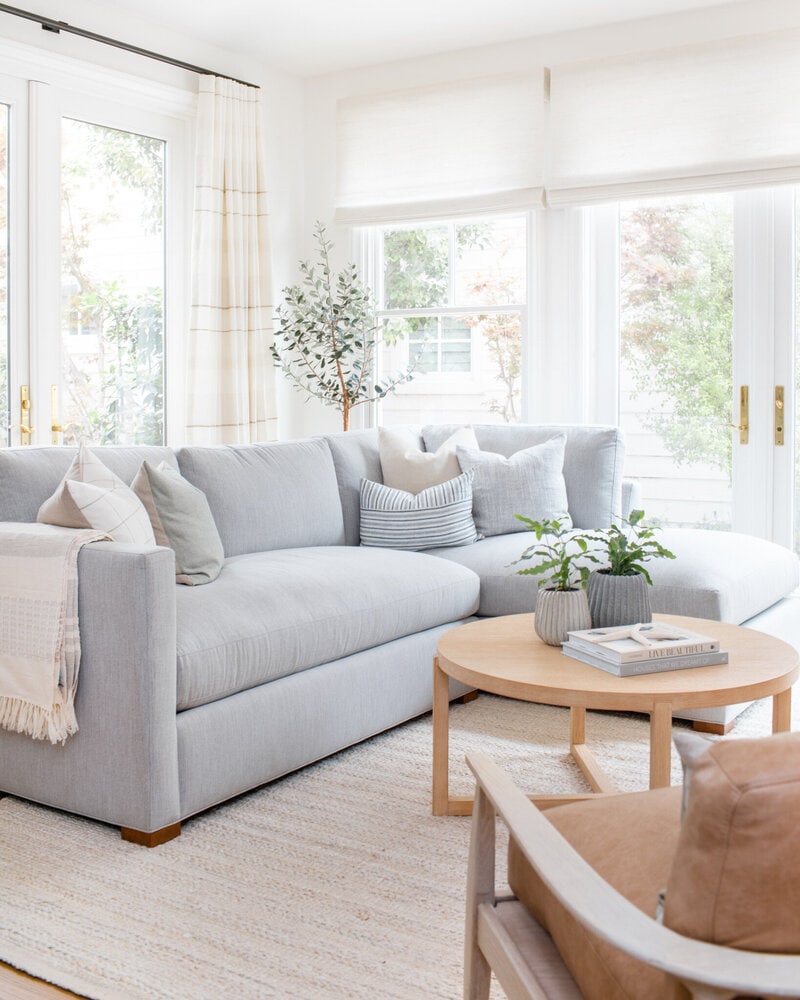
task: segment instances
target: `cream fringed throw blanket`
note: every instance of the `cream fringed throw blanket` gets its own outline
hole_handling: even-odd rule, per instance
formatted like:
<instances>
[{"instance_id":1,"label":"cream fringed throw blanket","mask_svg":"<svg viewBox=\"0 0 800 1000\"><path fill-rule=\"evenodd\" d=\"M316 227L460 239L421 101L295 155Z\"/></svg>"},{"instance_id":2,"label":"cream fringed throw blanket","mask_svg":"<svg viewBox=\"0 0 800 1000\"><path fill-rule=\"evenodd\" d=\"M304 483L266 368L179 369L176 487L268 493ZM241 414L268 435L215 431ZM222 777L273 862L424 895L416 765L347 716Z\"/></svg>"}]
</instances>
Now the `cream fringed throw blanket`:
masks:
<instances>
[{"instance_id":1,"label":"cream fringed throw blanket","mask_svg":"<svg viewBox=\"0 0 800 1000\"><path fill-rule=\"evenodd\" d=\"M108 537L105 533L89 529L71 529L42 524L0 522L0 724L3 728L55 743L63 742L78 729L74 706L80 660L78 619L77 557L82 544Z\"/></svg>"}]
</instances>

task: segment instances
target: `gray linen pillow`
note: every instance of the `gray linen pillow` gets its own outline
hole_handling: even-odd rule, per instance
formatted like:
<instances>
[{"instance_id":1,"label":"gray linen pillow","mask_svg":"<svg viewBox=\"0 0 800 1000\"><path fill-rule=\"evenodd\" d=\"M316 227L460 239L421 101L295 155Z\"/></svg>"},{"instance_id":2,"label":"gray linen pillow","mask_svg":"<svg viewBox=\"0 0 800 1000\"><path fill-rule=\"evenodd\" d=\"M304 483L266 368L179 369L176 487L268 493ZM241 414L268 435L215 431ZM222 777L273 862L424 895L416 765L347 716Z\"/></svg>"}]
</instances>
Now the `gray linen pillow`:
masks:
<instances>
[{"instance_id":1,"label":"gray linen pillow","mask_svg":"<svg viewBox=\"0 0 800 1000\"><path fill-rule=\"evenodd\" d=\"M163 461L156 468L145 460L130 486L142 502L150 518L157 544L174 549L176 562L176 583L188 585L199 585L211 582L219 575L224 559L223 546L205 494Z\"/></svg>"},{"instance_id":2,"label":"gray linen pillow","mask_svg":"<svg viewBox=\"0 0 800 1000\"><path fill-rule=\"evenodd\" d=\"M559 518L566 527L571 526L563 470L565 435L556 435L543 443L517 452L508 458L494 452L476 451L459 446L456 452L462 472L474 471L473 492L473 514L477 531L484 536L499 535L527 530L524 524L515 518L516 513L534 519Z\"/></svg>"}]
</instances>

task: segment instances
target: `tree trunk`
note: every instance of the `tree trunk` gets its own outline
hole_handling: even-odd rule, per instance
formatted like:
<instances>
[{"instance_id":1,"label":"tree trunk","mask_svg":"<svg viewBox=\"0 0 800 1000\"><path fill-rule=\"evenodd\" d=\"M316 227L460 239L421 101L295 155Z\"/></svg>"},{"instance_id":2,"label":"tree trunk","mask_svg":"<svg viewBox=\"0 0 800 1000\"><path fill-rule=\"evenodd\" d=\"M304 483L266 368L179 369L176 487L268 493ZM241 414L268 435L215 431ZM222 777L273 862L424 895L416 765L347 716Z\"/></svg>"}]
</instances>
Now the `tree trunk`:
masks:
<instances>
[{"instance_id":1,"label":"tree trunk","mask_svg":"<svg viewBox=\"0 0 800 1000\"><path fill-rule=\"evenodd\" d=\"M345 398L342 405L342 410L343 430L348 432L349 428L350 409L349 400Z\"/></svg>"}]
</instances>

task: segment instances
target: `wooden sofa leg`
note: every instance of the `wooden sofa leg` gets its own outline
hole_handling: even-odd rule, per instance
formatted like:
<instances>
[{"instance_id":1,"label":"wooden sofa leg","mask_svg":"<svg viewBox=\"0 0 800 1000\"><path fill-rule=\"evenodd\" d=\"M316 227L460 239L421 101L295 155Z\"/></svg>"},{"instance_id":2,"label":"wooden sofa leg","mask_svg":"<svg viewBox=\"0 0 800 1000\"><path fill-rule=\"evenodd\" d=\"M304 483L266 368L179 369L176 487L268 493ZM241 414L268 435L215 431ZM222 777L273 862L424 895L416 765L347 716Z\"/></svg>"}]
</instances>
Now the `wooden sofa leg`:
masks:
<instances>
[{"instance_id":1,"label":"wooden sofa leg","mask_svg":"<svg viewBox=\"0 0 800 1000\"><path fill-rule=\"evenodd\" d=\"M152 832L146 832L124 827L120 828L121 836L123 840L142 846L150 848L154 848L179 836L181 832L181 823L178 822Z\"/></svg>"},{"instance_id":2,"label":"wooden sofa leg","mask_svg":"<svg viewBox=\"0 0 800 1000\"><path fill-rule=\"evenodd\" d=\"M479 690L473 690L455 699L454 699L456 703L465 704L477 699L479 694Z\"/></svg>"},{"instance_id":3,"label":"wooden sofa leg","mask_svg":"<svg viewBox=\"0 0 800 1000\"><path fill-rule=\"evenodd\" d=\"M735 727L736 721L735 719L727 723L714 723L698 721L693 721L693 729L698 732L723 736L729 733Z\"/></svg>"}]
</instances>

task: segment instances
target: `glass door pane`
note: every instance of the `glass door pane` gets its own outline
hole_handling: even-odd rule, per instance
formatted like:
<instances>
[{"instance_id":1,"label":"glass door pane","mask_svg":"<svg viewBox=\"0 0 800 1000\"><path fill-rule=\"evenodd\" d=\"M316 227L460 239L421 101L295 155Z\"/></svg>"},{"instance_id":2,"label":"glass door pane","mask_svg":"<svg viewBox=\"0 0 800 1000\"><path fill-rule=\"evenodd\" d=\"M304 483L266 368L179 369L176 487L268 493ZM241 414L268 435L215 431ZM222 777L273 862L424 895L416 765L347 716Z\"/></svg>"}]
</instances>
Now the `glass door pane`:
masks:
<instances>
[{"instance_id":1,"label":"glass door pane","mask_svg":"<svg viewBox=\"0 0 800 1000\"><path fill-rule=\"evenodd\" d=\"M732 529L732 434L730 429L733 376L733 197L725 193L624 204L620 210L620 421L626 433L626 475L638 480L643 491L642 504L650 520L666 525Z\"/></svg>"},{"instance_id":2,"label":"glass door pane","mask_svg":"<svg viewBox=\"0 0 800 1000\"><path fill-rule=\"evenodd\" d=\"M9 406L9 324L8 264L9 256L8 203L8 168L9 106L0 103L0 447L7 446L9 442L10 411Z\"/></svg>"},{"instance_id":3,"label":"glass door pane","mask_svg":"<svg viewBox=\"0 0 800 1000\"><path fill-rule=\"evenodd\" d=\"M796 191L794 218L795 231L794 250L795 291L794 313L795 339L794 356L794 415L787 413L787 420L794 420L794 476L792 532L794 551L800 554L800 191Z\"/></svg>"},{"instance_id":4,"label":"glass door pane","mask_svg":"<svg viewBox=\"0 0 800 1000\"><path fill-rule=\"evenodd\" d=\"M61 301L62 389L59 415L65 445L85 441L100 444L161 443L164 439L164 184L165 142L150 137L63 117L61 131L62 153L61 192Z\"/></svg>"}]
</instances>

